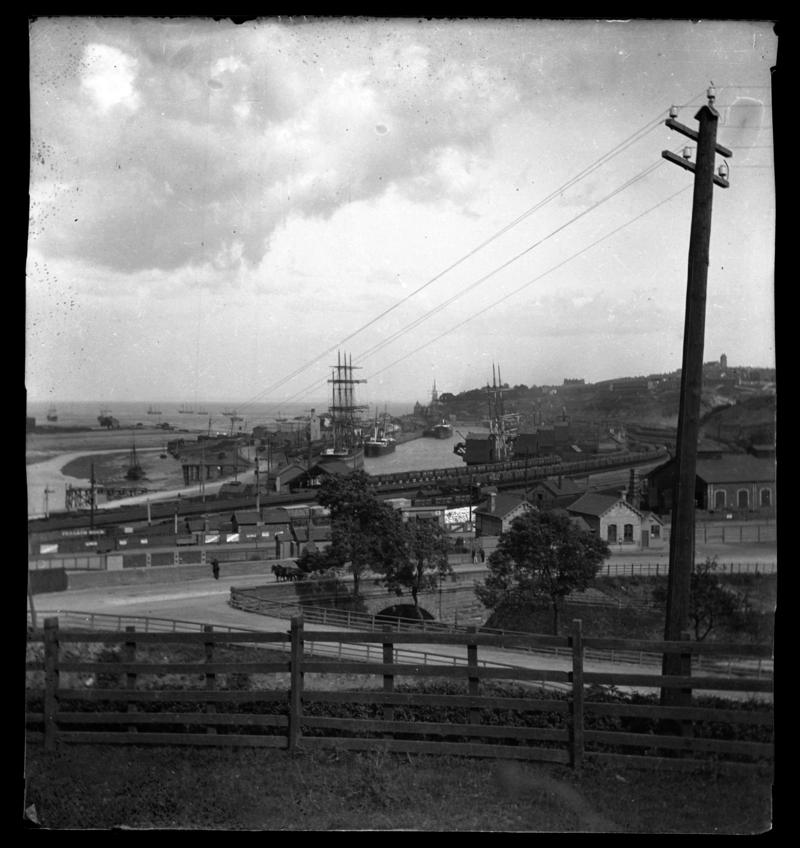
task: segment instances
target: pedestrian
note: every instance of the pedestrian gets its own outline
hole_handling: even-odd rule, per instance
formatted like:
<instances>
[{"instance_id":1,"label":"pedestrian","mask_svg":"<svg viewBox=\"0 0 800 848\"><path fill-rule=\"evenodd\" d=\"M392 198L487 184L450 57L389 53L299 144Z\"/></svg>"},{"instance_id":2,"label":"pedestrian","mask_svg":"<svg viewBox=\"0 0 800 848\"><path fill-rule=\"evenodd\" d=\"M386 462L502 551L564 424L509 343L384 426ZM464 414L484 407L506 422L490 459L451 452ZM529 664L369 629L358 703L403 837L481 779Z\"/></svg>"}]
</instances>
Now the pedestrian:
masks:
<instances>
[{"instance_id":1,"label":"pedestrian","mask_svg":"<svg viewBox=\"0 0 800 848\"><path fill-rule=\"evenodd\" d=\"M213 557L212 562L212 572L215 580L219 578L219 563L217 559Z\"/></svg>"},{"instance_id":2,"label":"pedestrian","mask_svg":"<svg viewBox=\"0 0 800 848\"><path fill-rule=\"evenodd\" d=\"M473 564L476 563L477 559L476 549L473 547L471 551L472 561Z\"/></svg>"},{"instance_id":3,"label":"pedestrian","mask_svg":"<svg viewBox=\"0 0 800 848\"><path fill-rule=\"evenodd\" d=\"M480 558L481 562L485 562L485 551L482 547L480 550Z\"/></svg>"}]
</instances>

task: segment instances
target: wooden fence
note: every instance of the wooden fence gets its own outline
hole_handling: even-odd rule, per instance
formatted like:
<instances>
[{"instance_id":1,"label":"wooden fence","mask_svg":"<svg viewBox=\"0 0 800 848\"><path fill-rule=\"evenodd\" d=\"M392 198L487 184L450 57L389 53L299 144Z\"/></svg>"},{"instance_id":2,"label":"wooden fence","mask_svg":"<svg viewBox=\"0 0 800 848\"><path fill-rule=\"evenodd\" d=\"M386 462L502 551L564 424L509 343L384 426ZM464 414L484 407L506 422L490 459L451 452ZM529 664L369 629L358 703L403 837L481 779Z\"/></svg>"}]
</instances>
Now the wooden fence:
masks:
<instances>
[{"instance_id":1,"label":"wooden fence","mask_svg":"<svg viewBox=\"0 0 800 848\"><path fill-rule=\"evenodd\" d=\"M42 739L48 749L60 743L258 746L295 750L325 747L536 760L580 766L586 761L621 762L663 768L772 768L772 680L690 673L692 655L730 654L734 646L693 642L654 642L584 638L579 620L568 637L527 634L527 645L570 649L571 657L561 669L535 667L535 656L523 666L479 661L479 648L489 657L500 655L504 637L485 634L306 631L302 618L294 618L289 632L215 632L210 625L195 633L98 632L60 628L58 618L47 618L43 630L29 632L27 727L30 739ZM653 651L682 654L687 672L679 676L584 669L584 657L588 648ZM376 646L381 661L322 659L304 653L309 637L315 644ZM402 662L397 645L438 646L463 653L462 664ZM688 706L663 706L643 692L676 689L695 692ZM319 675L353 675L364 679L366 688L314 688ZM219 652L237 646L284 649L286 654L253 660L250 653L220 659ZM417 692L396 685L403 678L437 680L436 692L417 682ZM115 656L85 657L90 645L105 649L118 646ZM768 647L736 648L739 653L759 658L772 654ZM607 687L631 689L638 695L620 698ZM564 692L542 691L546 683L560 683ZM497 684L512 684L511 691L498 692ZM184 659L194 649L194 661Z\"/></svg>"}]
</instances>

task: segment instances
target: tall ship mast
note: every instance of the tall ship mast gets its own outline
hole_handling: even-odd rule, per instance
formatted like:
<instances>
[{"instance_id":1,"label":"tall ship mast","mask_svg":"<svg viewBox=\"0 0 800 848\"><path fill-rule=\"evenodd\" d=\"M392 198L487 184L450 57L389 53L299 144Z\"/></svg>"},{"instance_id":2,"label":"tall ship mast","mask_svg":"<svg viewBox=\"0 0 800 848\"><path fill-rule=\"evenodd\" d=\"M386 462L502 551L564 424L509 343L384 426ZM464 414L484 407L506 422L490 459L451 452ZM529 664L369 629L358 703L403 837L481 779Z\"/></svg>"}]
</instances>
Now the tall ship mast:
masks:
<instances>
[{"instance_id":1,"label":"tall ship mast","mask_svg":"<svg viewBox=\"0 0 800 848\"><path fill-rule=\"evenodd\" d=\"M352 365L352 358L337 352L337 364L331 366L332 372L328 382L331 386L332 397L329 409L332 426L332 445L321 452L321 458L333 458L352 463L354 468L363 467L364 453L362 443L362 413L369 407L355 402L355 385L367 381L353 377L356 367Z\"/></svg>"},{"instance_id":2,"label":"tall ship mast","mask_svg":"<svg viewBox=\"0 0 800 848\"><path fill-rule=\"evenodd\" d=\"M492 386L487 383L488 419L488 433L468 433L464 442L456 444L453 450L469 465L504 462L513 458L513 446L518 430L518 415L506 414L503 396L504 391L499 368L492 365Z\"/></svg>"}]
</instances>

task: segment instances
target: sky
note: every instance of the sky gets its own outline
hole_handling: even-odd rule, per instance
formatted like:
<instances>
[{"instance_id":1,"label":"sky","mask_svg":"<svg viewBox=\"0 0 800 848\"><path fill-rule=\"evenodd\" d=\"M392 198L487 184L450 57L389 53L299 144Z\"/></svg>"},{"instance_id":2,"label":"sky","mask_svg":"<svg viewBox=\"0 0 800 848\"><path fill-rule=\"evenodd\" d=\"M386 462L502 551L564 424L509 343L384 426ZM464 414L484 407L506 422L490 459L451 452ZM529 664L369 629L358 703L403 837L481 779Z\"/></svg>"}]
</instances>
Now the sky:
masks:
<instances>
[{"instance_id":1,"label":"sky","mask_svg":"<svg viewBox=\"0 0 800 848\"><path fill-rule=\"evenodd\" d=\"M676 371L681 365L693 176L660 155L696 144L664 125L671 106L678 107L678 121L693 129L712 83L719 119L717 142L732 150L728 189L714 188L703 360L727 355L729 366L775 366L774 275L775 223L771 73L777 57L777 38L771 21L603 20L346 18L265 18L242 23L198 17L152 18L42 17L30 22L30 205L26 284L26 388L30 402L139 400L325 403L332 364L342 355L357 368L359 403L427 402L432 389L456 393L488 384L495 367L508 385L560 385L566 377L599 380Z\"/></svg>"}]
</instances>

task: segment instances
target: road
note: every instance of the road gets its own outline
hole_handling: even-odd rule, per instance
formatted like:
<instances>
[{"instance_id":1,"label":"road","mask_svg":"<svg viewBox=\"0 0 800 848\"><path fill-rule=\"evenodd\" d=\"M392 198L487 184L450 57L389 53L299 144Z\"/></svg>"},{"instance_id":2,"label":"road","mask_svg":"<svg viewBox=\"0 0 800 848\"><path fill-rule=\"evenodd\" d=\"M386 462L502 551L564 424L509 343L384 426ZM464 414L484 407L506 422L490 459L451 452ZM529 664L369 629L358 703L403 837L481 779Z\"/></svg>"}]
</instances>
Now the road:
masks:
<instances>
[{"instance_id":1,"label":"road","mask_svg":"<svg viewBox=\"0 0 800 848\"><path fill-rule=\"evenodd\" d=\"M33 601L39 627L46 617L62 614L66 611L168 619L201 624L210 624L222 628L285 632L289 629L289 621L237 610L228 605L230 588L263 585L270 578L260 575L234 575L216 581L210 576L196 579L182 586L175 584L147 584L74 590L36 595ZM482 664L551 670L570 671L572 667L570 656L507 650L481 647L478 659ZM450 664L465 662L466 648L428 643L402 648L404 661ZM658 665L649 666L587 659L584 664L585 671L646 672L659 673ZM317 651L324 654L337 652L334 646L316 645ZM321 625L307 624L307 632L335 629ZM366 658L364 646L353 646L357 658ZM379 659L373 646L371 659ZM730 693L733 698L744 694Z\"/></svg>"}]
</instances>

